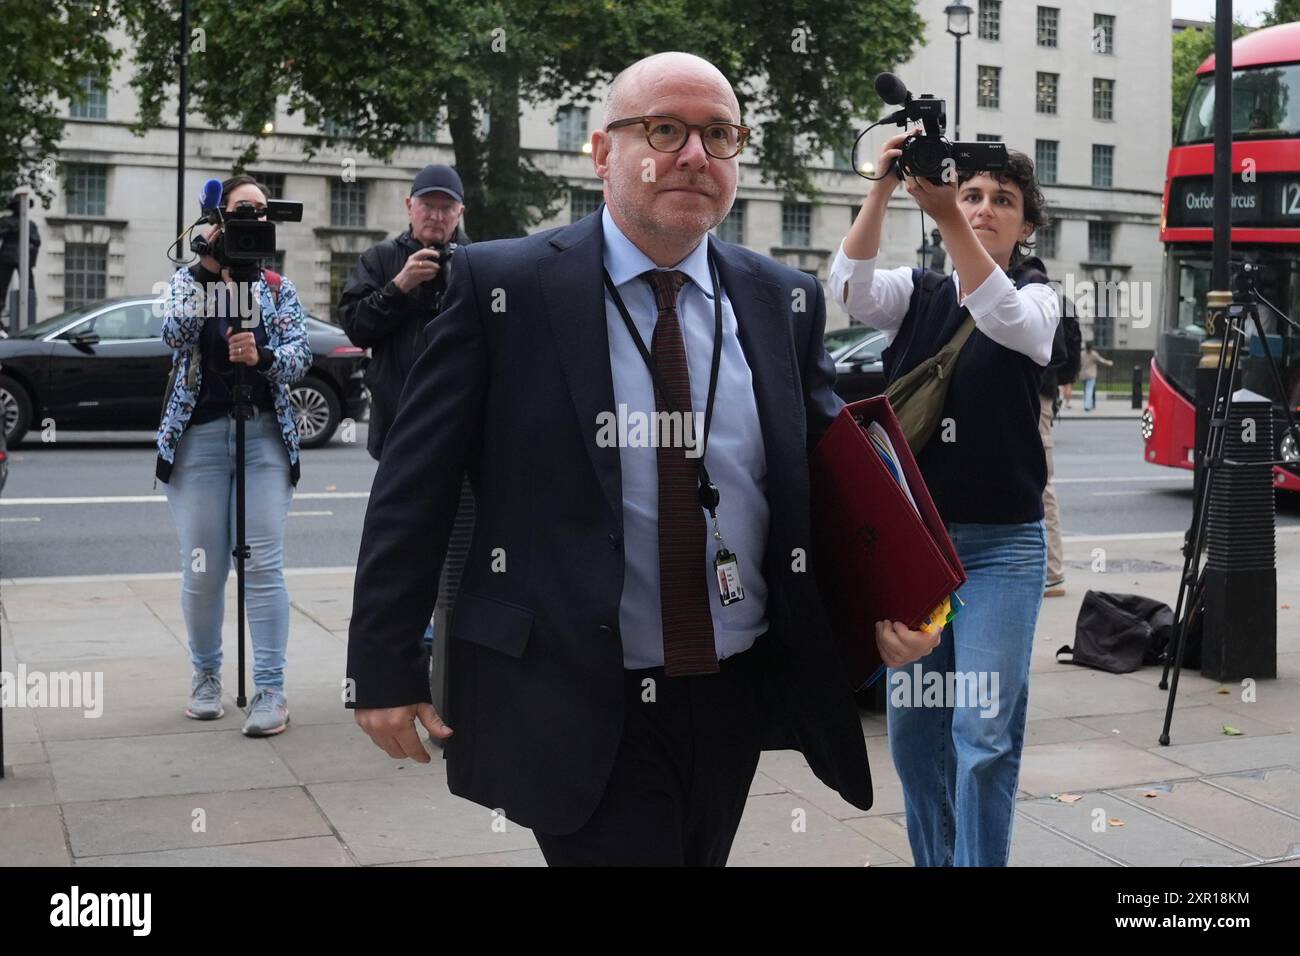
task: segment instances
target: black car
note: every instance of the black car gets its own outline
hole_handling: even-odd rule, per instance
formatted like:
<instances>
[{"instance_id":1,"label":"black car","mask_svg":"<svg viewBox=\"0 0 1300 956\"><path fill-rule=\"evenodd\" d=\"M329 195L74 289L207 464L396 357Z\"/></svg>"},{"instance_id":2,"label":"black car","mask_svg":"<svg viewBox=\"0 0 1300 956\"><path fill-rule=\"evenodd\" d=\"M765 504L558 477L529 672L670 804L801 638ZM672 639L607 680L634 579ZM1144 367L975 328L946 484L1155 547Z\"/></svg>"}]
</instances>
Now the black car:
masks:
<instances>
[{"instance_id":1,"label":"black car","mask_svg":"<svg viewBox=\"0 0 1300 956\"><path fill-rule=\"evenodd\" d=\"M859 327L856 334L851 334L851 330L841 329L826 333L826 347L836 365L836 377L835 392L846 402L852 402L876 396L884 392L886 385L881 355L889 342L888 335L877 330Z\"/></svg>"},{"instance_id":2,"label":"black car","mask_svg":"<svg viewBox=\"0 0 1300 956\"><path fill-rule=\"evenodd\" d=\"M27 327L0 341L0 414L9 448L14 448L28 431L48 417L69 430L152 430L158 428L165 388L172 364L172 349L161 340L163 317L154 297L134 296L99 300ZM327 444L343 418L363 419L368 402L362 375L368 359L364 351L352 345L341 328L308 316L305 321L315 361L305 377L289 389L303 448Z\"/></svg>"}]
</instances>

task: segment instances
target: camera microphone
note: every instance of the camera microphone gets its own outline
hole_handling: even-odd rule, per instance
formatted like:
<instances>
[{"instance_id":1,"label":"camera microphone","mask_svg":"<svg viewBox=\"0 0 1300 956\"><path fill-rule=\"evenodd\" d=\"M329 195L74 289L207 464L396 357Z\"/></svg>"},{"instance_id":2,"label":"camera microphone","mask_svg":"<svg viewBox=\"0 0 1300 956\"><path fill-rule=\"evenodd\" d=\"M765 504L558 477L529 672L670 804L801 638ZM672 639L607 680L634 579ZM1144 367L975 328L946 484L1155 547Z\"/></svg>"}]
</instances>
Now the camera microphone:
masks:
<instances>
[{"instance_id":1,"label":"camera microphone","mask_svg":"<svg viewBox=\"0 0 1300 956\"><path fill-rule=\"evenodd\" d=\"M874 86L877 93L885 103L892 105L904 105L911 96L905 85L896 75L888 72L882 72L875 77Z\"/></svg>"},{"instance_id":2,"label":"camera microphone","mask_svg":"<svg viewBox=\"0 0 1300 956\"><path fill-rule=\"evenodd\" d=\"M203 220L215 223L217 221L216 214L220 208L223 195L222 181L215 179L208 179L204 184L200 198L200 203Z\"/></svg>"}]
</instances>

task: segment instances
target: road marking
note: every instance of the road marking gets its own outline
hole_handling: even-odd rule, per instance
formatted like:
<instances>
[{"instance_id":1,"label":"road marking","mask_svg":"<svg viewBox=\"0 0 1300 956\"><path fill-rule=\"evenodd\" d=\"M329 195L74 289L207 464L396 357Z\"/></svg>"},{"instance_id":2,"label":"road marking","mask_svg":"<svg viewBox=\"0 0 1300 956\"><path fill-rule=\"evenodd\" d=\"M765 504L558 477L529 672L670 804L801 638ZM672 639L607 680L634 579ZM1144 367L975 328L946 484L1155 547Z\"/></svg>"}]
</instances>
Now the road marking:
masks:
<instances>
[{"instance_id":1,"label":"road marking","mask_svg":"<svg viewBox=\"0 0 1300 956\"><path fill-rule=\"evenodd\" d=\"M291 511L287 514L290 516L331 516L335 513L330 510L315 510L313 511Z\"/></svg>"},{"instance_id":2,"label":"road marking","mask_svg":"<svg viewBox=\"0 0 1300 956\"><path fill-rule=\"evenodd\" d=\"M1182 540L1185 535L1185 531L1103 534L1091 535L1086 534L1072 535L1062 535L1062 542L1105 541L1170 540ZM1275 528L1275 534L1300 534L1300 525L1288 525Z\"/></svg>"},{"instance_id":3,"label":"road marking","mask_svg":"<svg viewBox=\"0 0 1300 956\"><path fill-rule=\"evenodd\" d=\"M181 580L181 572L151 572L153 573L79 575L39 577L0 578L0 584L11 586L24 585L67 584L87 583L97 581L119 581L123 582L142 581ZM330 575L339 574L355 574L355 566L332 566L324 567L284 568L283 573L286 577Z\"/></svg>"},{"instance_id":4,"label":"road marking","mask_svg":"<svg viewBox=\"0 0 1300 956\"><path fill-rule=\"evenodd\" d=\"M0 518L0 523L15 523L38 522L42 521L40 517L33 516L31 517L22 517Z\"/></svg>"},{"instance_id":5,"label":"road marking","mask_svg":"<svg viewBox=\"0 0 1300 956\"><path fill-rule=\"evenodd\" d=\"M137 496L60 497L42 498L20 498L0 499L0 505L11 506L99 504L129 504L164 503L168 500L165 495L141 495ZM336 492L296 493L292 500L329 500L364 499L369 497L369 491L363 492Z\"/></svg>"},{"instance_id":6,"label":"road marking","mask_svg":"<svg viewBox=\"0 0 1300 956\"><path fill-rule=\"evenodd\" d=\"M1053 479L1053 484L1115 483L1146 482L1185 482L1190 486L1194 479L1190 472L1185 475L1116 476L1082 477L1058 477Z\"/></svg>"}]
</instances>

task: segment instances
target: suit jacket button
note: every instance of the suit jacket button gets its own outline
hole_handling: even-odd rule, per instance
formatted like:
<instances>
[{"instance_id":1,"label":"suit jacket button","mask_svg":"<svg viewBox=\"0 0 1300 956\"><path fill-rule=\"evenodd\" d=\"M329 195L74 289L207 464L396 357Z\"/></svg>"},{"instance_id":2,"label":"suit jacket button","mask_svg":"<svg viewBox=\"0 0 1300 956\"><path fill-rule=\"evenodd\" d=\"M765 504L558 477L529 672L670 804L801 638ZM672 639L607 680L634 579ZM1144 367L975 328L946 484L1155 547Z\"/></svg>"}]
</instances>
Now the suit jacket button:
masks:
<instances>
[{"instance_id":1,"label":"suit jacket button","mask_svg":"<svg viewBox=\"0 0 1300 956\"><path fill-rule=\"evenodd\" d=\"M607 536L612 550L618 550L621 544L621 536L616 533L611 533Z\"/></svg>"},{"instance_id":2,"label":"suit jacket button","mask_svg":"<svg viewBox=\"0 0 1300 956\"><path fill-rule=\"evenodd\" d=\"M601 625L598 629L599 636L603 638L608 638L613 636L613 629L607 625Z\"/></svg>"}]
</instances>

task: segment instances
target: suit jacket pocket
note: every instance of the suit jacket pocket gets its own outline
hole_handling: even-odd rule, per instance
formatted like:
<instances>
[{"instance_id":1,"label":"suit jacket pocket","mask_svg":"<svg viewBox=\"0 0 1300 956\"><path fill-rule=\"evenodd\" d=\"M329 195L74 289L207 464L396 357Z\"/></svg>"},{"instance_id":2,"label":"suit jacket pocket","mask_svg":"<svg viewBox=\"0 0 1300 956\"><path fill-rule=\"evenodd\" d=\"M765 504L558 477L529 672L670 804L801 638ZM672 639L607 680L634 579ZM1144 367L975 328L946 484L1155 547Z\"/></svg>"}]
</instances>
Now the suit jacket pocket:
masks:
<instances>
[{"instance_id":1,"label":"suit jacket pocket","mask_svg":"<svg viewBox=\"0 0 1300 956\"><path fill-rule=\"evenodd\" d=\"M532 629L534 612L530 609L493 598L462 591L457 597L451 628L452 637L495 650L515 658L522 656Z\"/></svg>"}]
</instances>

